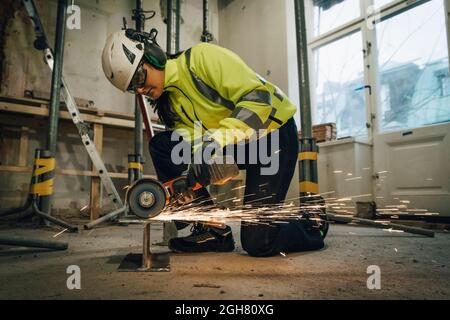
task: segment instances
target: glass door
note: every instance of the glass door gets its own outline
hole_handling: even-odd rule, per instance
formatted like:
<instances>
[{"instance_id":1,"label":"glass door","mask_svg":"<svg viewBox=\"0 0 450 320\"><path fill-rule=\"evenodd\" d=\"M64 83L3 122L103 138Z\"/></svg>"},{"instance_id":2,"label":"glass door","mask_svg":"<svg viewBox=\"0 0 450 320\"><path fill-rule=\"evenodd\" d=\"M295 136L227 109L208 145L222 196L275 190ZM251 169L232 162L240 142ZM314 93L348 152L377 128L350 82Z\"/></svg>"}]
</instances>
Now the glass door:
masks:
<instances>
[{"instance_id":1,"label":"glass door","mask_svg":"<svg viewBox=\"0 0 450 320\"><path fill-rule=\"evenodd\" d=\"M445 0L431 0L419 1L412 5L395 8L385 13L380 21L375 25L376 53L376 112L377 119L373 137L374 171L375 181L374 189L377 203L388 212L392 206L399 205L404 211L413 213L415 211L450 215L450 119L449 63Z\"/></svg>"}]
</instances>

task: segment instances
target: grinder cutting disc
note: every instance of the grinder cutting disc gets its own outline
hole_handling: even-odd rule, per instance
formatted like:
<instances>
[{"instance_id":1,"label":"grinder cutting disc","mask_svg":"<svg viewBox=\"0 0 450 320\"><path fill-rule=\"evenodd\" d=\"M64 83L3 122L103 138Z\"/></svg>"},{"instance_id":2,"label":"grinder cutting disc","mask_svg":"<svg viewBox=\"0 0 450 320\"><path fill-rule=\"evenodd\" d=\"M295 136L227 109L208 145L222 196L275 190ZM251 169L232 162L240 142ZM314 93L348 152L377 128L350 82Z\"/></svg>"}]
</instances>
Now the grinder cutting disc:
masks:
<instances>
[{"instance_id":1,"label":"grinder cutting disc","mask_svg":"<svg viewBox=\"0 0 450 320\"><path fill-rule=\"evenodd\" d=\"M127 200L131 212L140 218L145 219L153 218L160 214L165 208L167 199L166 198L167 194L165 188L158 181L150 179L143 179L135 182L129 189L127 193Z\"/></svg>"}]
</instances>

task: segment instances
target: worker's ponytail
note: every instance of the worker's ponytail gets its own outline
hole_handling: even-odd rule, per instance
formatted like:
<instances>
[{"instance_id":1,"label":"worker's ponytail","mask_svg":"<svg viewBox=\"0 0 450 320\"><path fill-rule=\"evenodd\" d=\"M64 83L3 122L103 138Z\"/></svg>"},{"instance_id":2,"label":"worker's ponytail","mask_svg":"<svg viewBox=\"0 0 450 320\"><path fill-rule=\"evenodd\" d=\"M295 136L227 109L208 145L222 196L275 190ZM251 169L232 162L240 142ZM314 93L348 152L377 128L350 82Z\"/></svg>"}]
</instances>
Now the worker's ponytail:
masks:
<instances>
[{"instance_id":1,"label":"worker's ponytail","mask_svg":"<svg viewBox=\"0 0 450 320\"><path fill-rule=\"evenodd\" d=\"M153 104L154 110L157 114L160 120L167 128L172 129L175 127L175 122L179 121L181 120L177 113L175 112L170 104L169 97L169 92L165 91ZM167 54L167 58L170 60L175 59L182 55L185 51L182 51L175 54Z\"/></svg>"},{"instance_id":2,"label":"worker's ponytail","mask_svg":"<svg viewBox=\"0 0 450 320\"><path fill-rule=\"evenodd\" d=\"M175 127L175 122L179 121L181 120L177 113L174 111L170 103L169 98L169 92L165 91L166 92L163 92L159 99L156 100L153 105L154 106L154 110L157 114L160 120L167 128L172 129Z\"/></svg>"}]
</instances>

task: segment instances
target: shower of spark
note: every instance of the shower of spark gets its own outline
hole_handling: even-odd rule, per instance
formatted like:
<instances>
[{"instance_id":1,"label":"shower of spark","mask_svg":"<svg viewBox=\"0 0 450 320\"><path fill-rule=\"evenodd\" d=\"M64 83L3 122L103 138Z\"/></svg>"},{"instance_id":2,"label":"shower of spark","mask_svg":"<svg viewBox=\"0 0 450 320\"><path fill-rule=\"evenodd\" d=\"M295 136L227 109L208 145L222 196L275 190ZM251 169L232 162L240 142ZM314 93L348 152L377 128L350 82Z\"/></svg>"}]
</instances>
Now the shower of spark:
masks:
<instances>
[{"instance_id":1,"label":"shower of spark","mask_svg":"<svg viewBox=\"0 0 450 320\"><path fill-rule=\"evenodd\" d=\"M299 207L292 202L288 202L280 204L258 204L255 202L271 199L273 195L249 201L243 205L230 209L219 208L217 204L228 201L239 202L244 199L235 197L218 202L213 205L204 205L208 200L202 201L179 208L168 208L159 215L151 220L164 222L176 220L209 223L220 223L237 222L239 221L252 224L264 224L269 225L272 223L282 224L289 223L285 220L302 219L317 222L322 220L321 216L327 207L324 200L320 201L324 203L315 203L301 204ZM301 197L291 199L296 200Z\"/></svg>"},{"instance_id":2,"label":"shower of spark","mask_svg":"<svg viewBox=\"0 0 450 320\"><path fill-rule=\"evenodd\" d=\"M61 231L54 235L53 234L53 238L55 238L59 236L68 230L66 227L65 229L64 229Z\"/></svg>"},{"instance_id":3,"label":"shower of spark","mask_svg":"<svg viewBox=\"0 0 450 320\"><path fill-rule=\"evenodd\" d=\"M151 220L164 222L177 220L184 221L224 224L230 222L242 222L250 224L258 224L271 225L275 223L286 223L290 220L296 219L322 222L326 212L342 215L351 216L355 215L356 208L355 203L365 198L385 200L383 196L367 194L339 196L335 191L331 191L318 194L309 194L287 199L281 204L264 204L270 201L275 195L265 196L254 200L256 194L250 194L242 196L236 196L218 201L219 197L229 195L229 193L222 193L211 199L196 199L193 203L180 207L169 207L159 215ZM384 225L389 226L389 219L400 219L400 214L421 215L439 215L439 213L432 213L425 209L409 208L411 202L405 199L393 198L395 204L385 204L385 208L377 208L377 213L386 220L378 220L374 221ZM343 174L343 180L358 183L363 178L356 173L346 172L342 170L334 170L334 174ZM224 208L224 203L234 203L234 208ZM245 186L239 186L232 189L232 191L237 191L245 188ZM389 175L389 171L381 171L377 174ZM390 228L385 228L386 232L399 232ZM266 187L269 183L260 184L259 188ZM215 204L210 204L212 199ZM371 168L363 168L368 171Z\"/></svg>"}]
</instances>

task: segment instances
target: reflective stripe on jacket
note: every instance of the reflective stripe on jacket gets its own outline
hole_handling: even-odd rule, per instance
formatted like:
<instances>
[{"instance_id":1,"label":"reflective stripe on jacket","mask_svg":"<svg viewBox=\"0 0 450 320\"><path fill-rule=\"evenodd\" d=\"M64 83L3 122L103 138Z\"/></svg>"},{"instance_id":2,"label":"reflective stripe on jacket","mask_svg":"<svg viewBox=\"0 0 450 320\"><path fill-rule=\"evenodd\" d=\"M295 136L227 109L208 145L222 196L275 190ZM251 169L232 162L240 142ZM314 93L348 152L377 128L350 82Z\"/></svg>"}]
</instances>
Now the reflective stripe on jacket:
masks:
<instances>
[{"instance_id":1,"label":"reflective stripe on jacket","mask_svg":"<svg viewBox=\"0 0 450 320\"><path fill-rule=\"evenodd\" d=\"M243 60L231 51L213 44L201 43L188 50L176 59L167 61L165 79L165 91L170 91L169 100L173 109L181 118L172 129L181 129L185 130L184 136L192 141L202 137L194 137L194 122L201 121L203 129L212 131L209 136L216 141L223 147L229 144L235 144L249 137L248 133L257 130L265 129L269 132L280 127L290 119L296 112L296 108L283 92L277 87L263 79L247 66ZM237 129L248 134L236 134Z\"/></svg>"}]
</instances>

